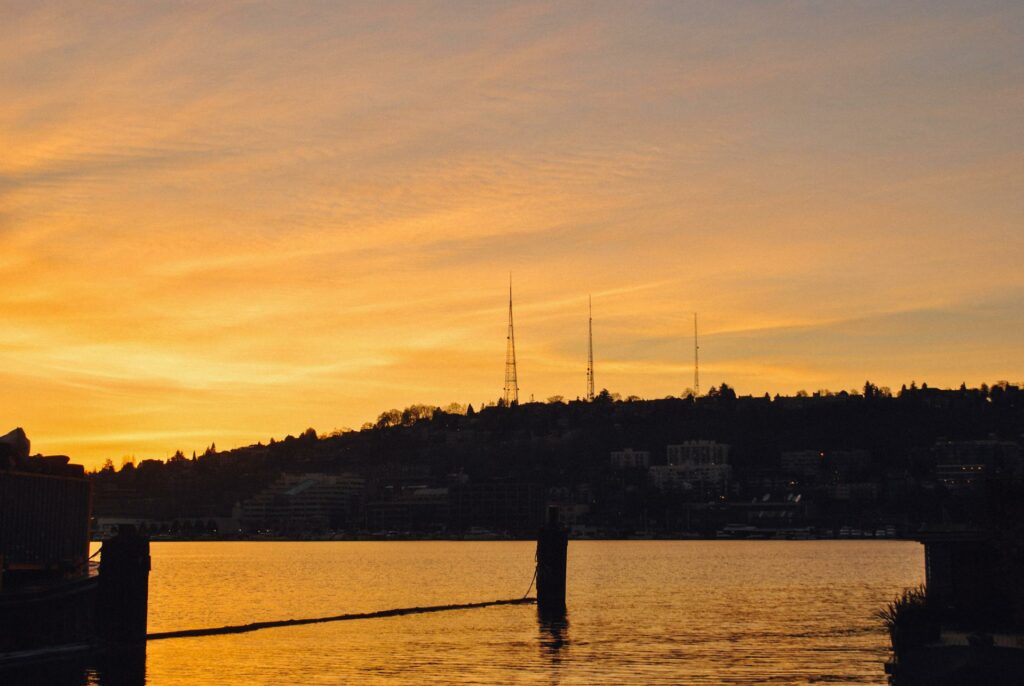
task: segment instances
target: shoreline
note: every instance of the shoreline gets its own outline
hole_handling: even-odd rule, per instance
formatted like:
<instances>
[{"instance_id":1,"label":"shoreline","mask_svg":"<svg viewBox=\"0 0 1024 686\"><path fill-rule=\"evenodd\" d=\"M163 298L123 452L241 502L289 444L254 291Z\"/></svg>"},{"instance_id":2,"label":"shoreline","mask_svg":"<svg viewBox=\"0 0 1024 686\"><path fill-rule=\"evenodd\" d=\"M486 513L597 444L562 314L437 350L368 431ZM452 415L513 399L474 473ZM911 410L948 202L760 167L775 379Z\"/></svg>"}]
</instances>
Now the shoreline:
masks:
<instances>
[{"instance_id":1,"label":"shoreline","mask_svg":"<svg viewBox=\"0 0 1024 686\"><path fill-rule=\"evenodd\" d=\"M150 542L354 542L512 542L535 541L536 535L510 536L500 536L489 538L450 536L422 536L410 535L382 536L320 536L316 535L300 536L208 536L190 537L159 535L150 537ZM569 541L668 541L679 542L690 541L713 542L813 542L818 541L841 542L915 542L914 538L898 537L887 537L883 538L865 537L854 538L829 536L792 538L778 537L767 537L727 538L712 536L638 536L576 537L570 536ZM108 539L92 538L91 543L102 543Z\"/></svg>"}]
</instances>

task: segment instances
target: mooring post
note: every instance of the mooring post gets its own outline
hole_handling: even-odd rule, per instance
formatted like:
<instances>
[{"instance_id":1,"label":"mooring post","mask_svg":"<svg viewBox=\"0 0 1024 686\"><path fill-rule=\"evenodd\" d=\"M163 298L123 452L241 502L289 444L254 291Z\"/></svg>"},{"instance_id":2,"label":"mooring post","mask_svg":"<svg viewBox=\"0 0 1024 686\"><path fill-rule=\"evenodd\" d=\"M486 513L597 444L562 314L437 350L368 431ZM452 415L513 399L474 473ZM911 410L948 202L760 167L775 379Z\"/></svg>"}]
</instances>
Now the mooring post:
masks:
<instances>
[{"instance_id":1,"label":"mooring post","mask_svg":"<svg viewBox=\"0 0 1024 686\"><path fill-rule=\"evenodd\" d=\"M150 568L150 548L148 539L138 534L133 526L122 524L117 535L103 544L99 570L99 583L96 612L97 632L101 641L108 646L144 644L146 640L148 612L148 579Z\"/></svg>"},{"instance_id":2,"label":"mooring post","mask_svg":"<svg viewBox=\"0 0 1024 686\"><path fill-rule=\"evenodd\" d=\"M566 578L568 533L558 522L558 507L548 507L548 523L539 531L537 545L537 598L539 613L547 615L557 615L566 613Z\"/></svg>"}]
</instances>

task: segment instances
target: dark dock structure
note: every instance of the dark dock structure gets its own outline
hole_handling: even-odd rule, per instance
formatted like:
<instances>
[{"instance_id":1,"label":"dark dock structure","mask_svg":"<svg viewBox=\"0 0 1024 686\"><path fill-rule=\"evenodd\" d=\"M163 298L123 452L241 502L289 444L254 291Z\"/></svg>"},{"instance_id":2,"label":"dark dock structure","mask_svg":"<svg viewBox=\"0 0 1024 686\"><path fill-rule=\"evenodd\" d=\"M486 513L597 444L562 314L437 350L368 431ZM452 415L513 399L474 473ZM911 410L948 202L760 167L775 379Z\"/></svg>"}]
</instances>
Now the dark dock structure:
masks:
<instances>
[{"instance_id":1,"label":"dark dock structure","mask_svg":"<svg viewBox=\"0 0 1024 686\"><path fill-rule=\"evenodd\" d=\"M91 654L126 646L145 645L148 602L149 542L129 528L104 545L99 566L89 560L91 486L81 466L72 464L66 456L30 456L30 442L20 428L0 438L0 667L76 654Z\"/></svg>"},{"instance_id":2,"label":"dark dock structure","mask_svg":"<svg viewBox=\"0 0 1024 686\"><path fill-rule=\"evenodd\" d=\"M886 616L894 649L894 660L886 666L893 686L953 686L982 684L997 686L1024 683L1024 539L1024 466L1018 461L996 461L963 467L955 480L949 477L939 499L938 518L919 529L915 537L925 546L926 584L920 592L909 592L890 606Z\"/></svg>"},{"instance_id":3,"label":"dark dock structure","mask_svg":"<svg viewBox=\"0 0 1024 686\"><path fill-rule=\"evenodd\" d=\"M548 521L538 534L537 549L537 576L536 580L538 612L544 617L553 617L564 616L566 612L566 595L568 532L558 521L558 507L550 507L548 511Z\"/></svg>"}]
</instances>

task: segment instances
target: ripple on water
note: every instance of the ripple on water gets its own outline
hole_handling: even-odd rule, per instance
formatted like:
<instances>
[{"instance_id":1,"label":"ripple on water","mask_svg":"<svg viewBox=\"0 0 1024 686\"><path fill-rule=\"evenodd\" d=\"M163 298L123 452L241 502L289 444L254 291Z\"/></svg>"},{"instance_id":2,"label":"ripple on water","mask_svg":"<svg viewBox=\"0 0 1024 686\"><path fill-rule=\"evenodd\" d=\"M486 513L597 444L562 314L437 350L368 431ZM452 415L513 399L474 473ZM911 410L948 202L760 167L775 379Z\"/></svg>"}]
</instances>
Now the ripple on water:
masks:
<instances>
[{"instance_id":1,"label":"ripple on water","mask_svg":"<svg viewBox=\"0 0 1024 686\"><path fill-rule=\"evenodd\" d=\"M886 683L882 665L888 654L887 636L872 614L899 591L923 580L923 556L919 544L893 541L720 542L716 541L581 541L570 543L568 613L566 622L540 622L532 606L512 606L273 629L246 634L151 642L146 661L147 686L397 684L745 684ZM150 631L160 631L522 596L533 572L532 542L426 542L216 543L153 543Z\"/></svg>"}]
</instances>

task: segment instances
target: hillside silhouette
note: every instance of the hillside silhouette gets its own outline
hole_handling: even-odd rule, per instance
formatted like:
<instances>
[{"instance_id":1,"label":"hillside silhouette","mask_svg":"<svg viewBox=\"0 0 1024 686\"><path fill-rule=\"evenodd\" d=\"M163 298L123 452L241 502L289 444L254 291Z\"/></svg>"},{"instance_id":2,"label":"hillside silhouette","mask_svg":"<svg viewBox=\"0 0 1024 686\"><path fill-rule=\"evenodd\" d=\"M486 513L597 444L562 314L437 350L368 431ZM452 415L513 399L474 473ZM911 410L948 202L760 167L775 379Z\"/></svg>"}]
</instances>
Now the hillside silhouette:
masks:
<instances>
[{"instance_id":1,"label":"hillside silhouette","mask_svg":"<svg viewBox=\"0 0 1024 686\"><path fill-rule=\"evenodd\" d=\"M1019 387L1002 381L990 387L943 389L913 384L894 394L866 382L862 391L789 396L739 396L724 383L701 398L620 399L604 390L592 401L549 402L443 409L418 406L385 412L361 430L319 436L313 429L279 440L220 452L213 445L202 454L126 463L117 470L110 461L94 474L96 516L144 518L158 530L216 532L213 520L238 516L238 508L288 475L348 475L360 484L343 507L309 529L356 531L401 526L415 530L454 532L487 525L511 535L531 533L538 501L566 504L576 526L613 533L686 531L707 535L733 520L776 516L749 508L754 501L773 503L789 525L828 527L898 525L902 531L933 515L944 489L953 487L940 473L945 462L980 460L990 469L1017 469L1024 426L1024 395ZM727 478L656 483L653 475L668 462L666 447L696 441L729 445ZM610 454L628 448L647 454L648 466L613 465ZM518 507L525 521L480 514L483 507ZM796 469L794 456L820 454L822 464Z\"/></svg>"}]
</instances>

